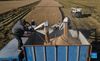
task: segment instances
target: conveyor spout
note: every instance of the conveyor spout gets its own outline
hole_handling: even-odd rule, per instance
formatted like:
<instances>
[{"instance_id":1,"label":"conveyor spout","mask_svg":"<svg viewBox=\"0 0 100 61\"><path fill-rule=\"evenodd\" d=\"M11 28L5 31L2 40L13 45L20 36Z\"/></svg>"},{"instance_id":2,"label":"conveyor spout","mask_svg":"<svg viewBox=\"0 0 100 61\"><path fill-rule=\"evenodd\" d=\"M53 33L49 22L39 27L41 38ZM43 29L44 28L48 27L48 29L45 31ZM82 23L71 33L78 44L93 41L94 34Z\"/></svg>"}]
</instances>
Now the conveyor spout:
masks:
<instances>
[{"instance_id":1,"label":"conveyor spout","mask_svg":"<svg viewBox=\"0 0 100 61\"><path fill-rule=\"evenodd\" d=\"M48 21L45 21L44 24L44 29L45 35L45 39L48 44L49 41L49 36L48 25Z\"/></svg>"},{"instance_id":2,"label":"conveyor spout","mask_svg":"<svg viewBox=\"0 0 100 61\"><path fill-rule=\"evenodd\" d=\"M64 29L64 36L67 40L68 38L68 17L67 17L65 18L64 18L63 22L64 24L63 23Z\"/></svg>"}]
</instances>

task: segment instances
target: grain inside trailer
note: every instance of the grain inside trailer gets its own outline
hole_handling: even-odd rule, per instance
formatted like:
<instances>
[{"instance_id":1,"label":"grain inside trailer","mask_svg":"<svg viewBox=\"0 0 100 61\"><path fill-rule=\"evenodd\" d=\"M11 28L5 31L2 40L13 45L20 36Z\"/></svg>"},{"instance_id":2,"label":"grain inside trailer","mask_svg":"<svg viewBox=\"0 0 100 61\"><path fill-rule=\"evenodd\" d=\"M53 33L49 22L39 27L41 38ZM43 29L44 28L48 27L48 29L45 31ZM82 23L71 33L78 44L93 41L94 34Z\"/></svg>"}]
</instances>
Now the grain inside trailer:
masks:
<instances>
[{"instance_id":1,"label":"grain inside trailer","mask_svg":"<svg viewBox=\"0 0 100 61\"><path fill-rule=\"evenodd\" d=\"M65 18L63 23L61 24L63 25L58 25L58 29L56 24L56 29L54 26L53 32L49 27L49 29L47 28L46 30L51 32L46 32L44 29L44 33L43 30L38 30L33 33L29 38L27 42L24 46L25 54L26 52L25 56L27 61L88 61L89 59L90 52L89 54L90 49L90 45L86 39L80 31L79 30L78 34L76 30L69 29L68 26L68 18ZM49 35L45 35L48 33L49 33ZM43 27L45 28L45 26Z\"/></svg>"}]
</instances>

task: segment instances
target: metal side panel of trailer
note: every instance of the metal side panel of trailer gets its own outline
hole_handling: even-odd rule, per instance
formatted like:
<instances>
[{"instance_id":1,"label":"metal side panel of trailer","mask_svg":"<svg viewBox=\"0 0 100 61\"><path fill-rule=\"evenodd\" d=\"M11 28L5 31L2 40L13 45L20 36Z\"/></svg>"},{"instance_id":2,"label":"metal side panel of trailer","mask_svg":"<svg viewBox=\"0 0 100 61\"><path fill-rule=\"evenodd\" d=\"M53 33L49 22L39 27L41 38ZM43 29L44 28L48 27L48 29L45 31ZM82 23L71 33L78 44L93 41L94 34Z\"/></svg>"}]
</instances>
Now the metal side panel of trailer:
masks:
<instances>
[{"instance_id":1,"label":"metal side panel of trailer","mask_svg":"<svg viewBox=\"0 0 100 61\"><path fill-rule=\"evenodd\" d=\"M0 52L0 61L20 61L20 55L21 51L18 51L18 42L15 38L11 40ZM22 38L24 44L26 42L28 38Z\"/></svg>"},{"instance_id":2,"label":"metal side panel of trailer","mask_svg":"<svg viewBox=\"0 0 100 61\"><path fill-rule=\"evenodd\" d=\"M88 59L88 58L89 52L88 54L89 50L89 46L87 45L81 45L79 46L73 45L69 46L25 46L26 58L27 61L87 61Z\"/></svg>"},{"instance_id":3,"label":"metal side panel of trailer","mask_svg":"<svg viewBox=\"0 0 100 61\"><path fill-rule=\"evenodd\" d=\"M43 41L44 40L40 38L40 35L43 39L44 36L42 34L38 33L36 33L32 35L24 46L25 56L27 61L88 61L89 60L90 50L90 45L86 39L82 34L83 33L79 32L79 41L82 43L78 45L77 43L77 45L73 44L66 45L68 44L64 45L44 45L46 44L42 43ZM76 31L71 30L69 32L72 34L70 35L74 37L75 35L76 37ZM76 41L74 40L73 40L71 41Z\"/></svg>"}]
</instances>

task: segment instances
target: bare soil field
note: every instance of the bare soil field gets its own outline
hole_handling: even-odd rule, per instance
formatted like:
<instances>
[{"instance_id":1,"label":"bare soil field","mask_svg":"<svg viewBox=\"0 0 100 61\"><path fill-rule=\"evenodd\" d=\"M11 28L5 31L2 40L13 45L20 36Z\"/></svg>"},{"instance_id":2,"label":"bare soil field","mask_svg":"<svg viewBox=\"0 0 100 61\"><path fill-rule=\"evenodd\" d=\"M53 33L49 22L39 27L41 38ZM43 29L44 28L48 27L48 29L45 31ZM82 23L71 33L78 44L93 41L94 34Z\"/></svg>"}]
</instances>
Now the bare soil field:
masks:
<instances>
[{"instance_id":1,"label":"bare soil field","mask_svg":"<svg viewBox=\"0 0 100 61\"><path fill-rule=\"evenodd\" d=\"M57 23L62 20L62 15L59 9L59 7L63 6L61 5L55 1L53 0L41 0L39 4L37 5L35 9L31 11L28 15L25 16L26 21L31 22L32 18L35 22L36 20L36 24L39 24L43 22L44 21L48 20L49 24L49 25L53 25L53 24Z\"/></svg>"},{"instance_id":2,"label":"bare soil field","mask_svg":"<svg viewBox=\"0 0 100 61\"><path fill-rule=\"evenodd\" d=\"M5 17L5 19L1 21L0 24L1 26L0 26L0 42L1 44L0 44L0 49L2 49L10 40L14 38L11 30L14 25L18 21L18 19L22 19L25 15L28 14L32 9L34 9L36 5L39 3L39 0L34 0L34 2L33 1L30 1L30 4L28 3L28 1L26 3L20 4L20 3L18 3L18 1L6 1L4 2L4 1L0 1L0 4L2 2L3 5L3 7L2 6L0 6L0 10L1 10L0 12L3 13L5 11L1 10L1 8L4 8L4 10L6 10L8 13L5 14L5 13L3 15L5 16L2 16L2 14L1 14L1 16L0 16L1 18ZM8 3L9 2L9 5L8 4L5 4L5 3ZM24 2L24 1L21 1L21 2ZM10 4L10 3L13 3L13 4ZM12 14L9 14L9 13L12 13ZM15 5L14 3L16 3ZM9 5L11 5L11 7ZM13 14L15 14L14 16ZM5 23L6 25L4 25ZM7 5L8 5L8 8ZM23 5L25 5L23 6ZM9 11L9 10L11 10ZM14 2L14 3L13 3ZM4 3L4 4L3 3ZM18 5L19 4L19 5ZM17 6L17 7L16 7ZM2 12L1 11L2 11ZM9 15L8 15L9 14ZM10 16L10 17L9 16Z\"/></svg>"},{"instance_id":3,"label":"bare soil field","mask_svg":"<svg viewBox=\"0 0 100 61\"><path fill-rule=\"evenodd\" d=\"M76 23L77 28L78 28L81 29L79 28L83 29L87 29L96 28L97 30L98 35L100 35L100 15L99 17L100 13L100 7L99 9L100 5L100 1L96 0L90 0L92 1L88 0L55 0L57 1L65 7L61 8L63 12L64 16L69 16L73 23L74 23L73 26L74 27ZM77 19L79 18L73 18L71 14L71 8L74 7L79 7L83 8L84 13L91 13L91 15L92 16L83 18ZM98 18L97 19L97 17L98 17Z\"/></svg>"},{"instance_id":4,"label":"bare soil field","mask_svg":"<svg viewBox=\"0 0 100 61\"><path fill-rule=\"evenodd\" d=\"M36 20L36 24L39 24L47 20L48 20L49 24L52 25L62 20L62 16L59 10L59 8L55 7L39 7L35 8L32 12L29 13L27 17L25 17L26 21L31 22L32 18L35 22Z\"/></svg>"},{"instance_id":5,"label":"bare soil field","mask_svg":"<svg viewBox=\"0 0 100 61\"><path fill-rule=\"evenodd\" d=\"M63 6L54 0L41 0L41 3L37 5L37 7L41 6L40 7L44 6L48 7L46 6L53 7L61 7Z\"/></svg>"},{"instance_id":6,"label":"bare soil field","mask_svg":"<svg viewBox=\"0 0 100 61\"><path fill-rule=\"evenodd\" d=\"M23 1L0 1L0 13L3 13L12 9L18 9L16 8L21 7L32 3L37 1L39 0L23 0L25 1L21 0Z\"/></svg>"}]
</instances>

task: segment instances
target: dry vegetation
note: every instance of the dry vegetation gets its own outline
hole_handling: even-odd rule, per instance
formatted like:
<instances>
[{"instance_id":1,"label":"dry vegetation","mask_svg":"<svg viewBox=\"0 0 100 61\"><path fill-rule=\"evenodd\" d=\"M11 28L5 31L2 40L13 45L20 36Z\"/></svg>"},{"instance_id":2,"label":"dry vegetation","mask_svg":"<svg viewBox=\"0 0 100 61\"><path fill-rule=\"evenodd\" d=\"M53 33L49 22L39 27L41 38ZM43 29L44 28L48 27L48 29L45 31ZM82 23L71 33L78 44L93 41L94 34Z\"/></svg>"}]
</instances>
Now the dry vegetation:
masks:
<instances>
[{"instance_id":1,"label":"dry vegetation","mask_svg":"<svg viewBox=\"0 0 100 61\"><path fill-rule=\"evenodd\" d=\"M65 7L63 8L62 9L62 10L64 14L64 16L69 16L74 24L77 24L76 25L80 30L80 28L85 29L87 29L96 28L97 30L98 35L100 35L100 1L98 0L55 0L57 1L63 5ZM71 13L71 7L82 7L83 9L83 13L91 13L92 15L92 16L78 19L76 18L72 18ZM75 25L72 26L74 27Z\"/></svg>"}]
</instances>

